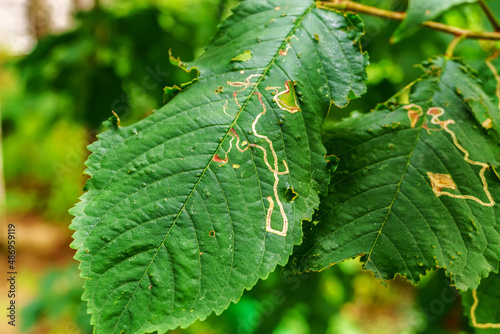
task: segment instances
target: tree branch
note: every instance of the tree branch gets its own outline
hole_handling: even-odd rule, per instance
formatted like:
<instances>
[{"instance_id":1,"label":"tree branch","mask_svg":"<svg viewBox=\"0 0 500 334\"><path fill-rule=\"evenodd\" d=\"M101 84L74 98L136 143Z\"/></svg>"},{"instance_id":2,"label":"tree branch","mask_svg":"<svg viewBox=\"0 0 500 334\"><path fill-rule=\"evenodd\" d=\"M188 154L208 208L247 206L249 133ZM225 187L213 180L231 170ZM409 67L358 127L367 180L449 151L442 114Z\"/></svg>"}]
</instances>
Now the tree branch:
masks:
<instances>
[{"instance_id":1,"label":"tree branch","mask_svg":"<svg viewBox=\"0 0 500 334\"><path fill-rule=\"evenodd\" d=\"M449 45L446 51L445 55L449 57L452 57L455 49L459 42L467 36L465 35L456 35Z\"/></svg>"},{"instance_id":2,"label":"tree branch","mask_svg":"<svg viewBox=\"0 0 500 334\"><path fill-rule=\"evenodd\" d=\"M498 21L493 13L486 3L485 4L484 0L478 0L478 3L483 11L486 15L491 24L496 32L500 32L500 25Z\"/></svg>"},{"instance_id":3,"label":"tree branch","mask_svg":"<svg viewBox=\"0 0 500 334\"><path fill-rule=\"evenodd\" d=\"M331 0L329 1L316 1L316 7L331 10L343 10L375 16L387 18L395 20L402 21L406 16L406 12L397 12L389 11L361 4L348 0ZM422 23L422 26L438 31L458 36L464 36L464 38L472 39L493 40L500 40L500 32L481 32L473 31L452 26L433 21L427 21Z\"/></svg>"},{"instance_id":4,"label":"tree branch","mask_svg":"<svg viewBox=\"0 0 500 334\"><path fill-rule=\"evenodd\" d=\"M351 1L347 0L329 0L325 1L316 1L317 7L322 7L326 9L332 9L352 11L357 13L361 13L370 15L402 21L406 16L406 12L395 12L381 9L365 5Z\"/></svg>"}]
</instances>

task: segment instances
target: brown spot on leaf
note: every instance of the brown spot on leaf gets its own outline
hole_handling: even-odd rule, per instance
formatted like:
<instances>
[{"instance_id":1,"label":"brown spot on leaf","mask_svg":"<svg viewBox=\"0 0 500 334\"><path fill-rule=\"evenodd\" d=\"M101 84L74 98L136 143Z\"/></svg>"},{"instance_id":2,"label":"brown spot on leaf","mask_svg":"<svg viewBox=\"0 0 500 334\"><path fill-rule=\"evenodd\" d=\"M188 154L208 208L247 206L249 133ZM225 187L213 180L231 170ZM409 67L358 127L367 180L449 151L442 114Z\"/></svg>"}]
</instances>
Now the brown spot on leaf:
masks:
<instances>
[{"instance_id":1,"label":"brown spot on leaf","mask_svg":"<svg viewBox=\"0 0 500 334\"><path fill-rule=\"evenodd\" d=\"M492 120L491 118L487 118L482 124L482 126L486 129L491 129L493 127Z\"/></svg>"},{"instance_id":2,"label":"brown spot on leaf","mask_svg":"<svg viewBox=\"0 0 500 334\"><path fill-rule=\"evenodd\" d=\"M431 185L434 191L439 193L444 188L453 189L453 190L457 189L457 187L455 183L449 174L442 174L427 172L429 173L427 173L431 182Z\"/></svg>"}]
</instances>

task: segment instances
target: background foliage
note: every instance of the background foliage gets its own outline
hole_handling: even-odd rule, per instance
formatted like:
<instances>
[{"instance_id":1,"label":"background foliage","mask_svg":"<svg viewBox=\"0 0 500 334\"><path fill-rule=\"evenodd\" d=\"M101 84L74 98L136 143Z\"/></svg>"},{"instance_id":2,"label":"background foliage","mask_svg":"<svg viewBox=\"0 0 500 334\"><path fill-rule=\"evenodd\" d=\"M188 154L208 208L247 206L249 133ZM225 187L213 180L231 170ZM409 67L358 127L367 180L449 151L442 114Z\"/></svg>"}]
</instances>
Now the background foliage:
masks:
<instances>
[{"instance_id":1,"label":"background foliage","mask_svg":"<svg viewBox=\"0 0 500 334\"><path fill-rule=\"evenodd\" d=\"M67 212L80 194L85 180L82 174L87 154L86 145L93 141L103 119L114 110L126 124L142 118L163 104L163 87L191 80L190 75L168 64L168 49L172 48L175 55L188 60L200 54L221 21L236 2L215 0L155 1L106 1L96 10L76 14L74 31L44 37L29 55L13 57L4 51L0 60L0 97L7 192L6 218L39 233L39 240L26 238L19 255L25 254L23 288L26 294L22 316L23 331L34 333L91 333L80 296L81 284L69 249L70 233L66 228L71 218ZM279 269L249 292L219 317L211 316L205 323L198 322L186 330L176 330L175 333L345 333L472 333L455 290L448 285L442 272L427 274L416 289L399 278L384 288L367 273L361 271L357 261L349 261L318 274L297 276L284 281ZM365 113L400 90L422 73L413 66L437 54L443 54L452 36L421 28L395 45L388 43L399 23L385 19L363 16L366 32L361 42L371 57L367 84L369 93L344 108L331 110L328 122L332 123L353 113ZM476 4L464 4L440 15L437 19L449 24L477 30L492 30L481 11ZM454 54L465 57L473 67L483 73L484 59L495 43L466 40L459 44ZM365 4L392 10L406 10L406 1L363 0ZM500 17L500 6L497 1L489 1L491 7Z\"/></svg>"}]
</instances>

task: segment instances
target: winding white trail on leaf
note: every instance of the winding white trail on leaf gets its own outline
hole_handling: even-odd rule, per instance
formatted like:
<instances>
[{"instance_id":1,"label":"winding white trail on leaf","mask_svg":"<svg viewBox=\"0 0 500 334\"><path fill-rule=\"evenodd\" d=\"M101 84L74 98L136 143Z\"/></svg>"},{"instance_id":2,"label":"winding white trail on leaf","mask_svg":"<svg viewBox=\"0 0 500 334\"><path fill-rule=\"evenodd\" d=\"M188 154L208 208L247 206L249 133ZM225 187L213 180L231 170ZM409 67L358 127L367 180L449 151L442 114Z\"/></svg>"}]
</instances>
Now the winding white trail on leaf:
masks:
<instances>
[{"instance_id":1,"label":"winding white trail on leaf","mask_svg":"<svg viewBox=\"0 0 500 334\"><path fill-rule=\"evenodd\" d=\"M490 202L486 203L478 198L474 196L468 195L460 195L454 194L444 191L437 187L433 187L433 190L438 197L444 195L449 196L453 198L473 200L483 206L491 207L496 204L490 193L488 189L488 185L484 175L485 171L489 168L489 165L485 163L474 161L469 158L469 153L464 147L460 145L454 132L447 127L451 124L455 124L455 121L452 119L445 120L443 121L439 120L440 116L444 115L445 112L443 108L431 107L425 114L432 116L431 123L439 126L449 134L452 138L454 144L460 151L464 153L464 160L469 164L478 166L482 167L479 173L480 178L483 185L483 189L489 201Z\"/></svg>"},{"instance_id":2,"label":"winding white trail on leaf","mask_svg":"<svg viewBox=\"0 0 500 334\"><path fill-rule=\"evenodd\" d=\"M232 149L234 139L236 139L235 147L242 153L246 151L251 147L255 147L263 152L263 159L267 167L274 177L273 191L274 199L271 195L266 198L269 204L266 216L266 231L282 236L286 236L288 229L288 219L278 192L279 176L289 174L289 169L285 160L282 161L285 171L279 171L279 161L272 141L265 135L259 134L256 127L261 117L266 114L267 108L262 98L262 94L256 91L252 94L257 95L262 111L256 117L252 123L252 133L258 138L262 139L267 142L272 156L272 163L269 161L268 150L262 146L254 143L249 143L246 141L241 141L240 137L233 127L228 134L232 137L229 142L229 147L223 159L218 155L214 155L213 161L226 164L229 160L228 155ZM259 74L254 74L247 77L244 82L235 81L235 82L228 81L227 83L232 87L242 88L233 92L234 101L240 111L242 107L238 100L238 94L253 86L258 85L250 80L255 77L263 76ZM278 97L291 92L289 85L293 83L286 81L284 92L279 92L280 87L267 87L266 90L270 89L275 90L276 94L273 99L278 105L282 109L292 113L299 111L298 107L288 106L281 101ZM277 230L272 227L272 214L276 203L278 205L282 219L282 230ZM228 116L233 117L227 113L228 102L223 107L223 112Z\"/></svg>"},{"instance_id":3,"label":"winding white trail on leaf","mask_svg":"<svg viewBox=\"0 0 500 334\"><path fill-rule=\"evenodd\" d=\"M490 202L486 203L475 196L454 194L446 191L442 191L443 188L451 189L455 190L457 187L450 174L440 174L429 172L428 173L432 188L437 197L445 195L454 198L468 200L472 200L483 206L491 207L496 204L491 194L488 189L488 185L484 175L489 166L488 164L471 160L469 157L470 153L459 143L455 133L449 129L449 125L457 123L452 119L442 121L438 118L445 114L445 109L438 107L432 107L427 110L426 114L431 116L431 123L440 126L441 129L429 129L426 119L422 125L422 126L430 135L432 130L444 130L452 137L453 143L464 155L464 160L469 164L482 167L479 174L483 187L483 189L489 201ZM404 107L408 113L408 118L410 119L411 127L414 128L423 114L422 108L418 105L414 104L410 104Z\"/></svg>"}]
</instances>

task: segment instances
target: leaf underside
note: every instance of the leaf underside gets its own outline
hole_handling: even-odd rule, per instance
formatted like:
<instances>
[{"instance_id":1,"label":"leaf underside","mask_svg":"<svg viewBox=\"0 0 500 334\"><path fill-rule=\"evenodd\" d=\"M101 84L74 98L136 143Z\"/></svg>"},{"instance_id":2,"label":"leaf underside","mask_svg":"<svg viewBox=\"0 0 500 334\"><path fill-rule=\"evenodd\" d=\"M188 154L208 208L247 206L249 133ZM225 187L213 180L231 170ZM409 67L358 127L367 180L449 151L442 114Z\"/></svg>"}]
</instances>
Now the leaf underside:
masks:
<instances>
[{"instance_id":1,"label":"leaf underside","mask_svg":"<svg viewBox=\"0 0 500 334\"><path fill-rule=\"evenodd\" d=\"M340 158L340 163L334 175L328 195L323 198L315 222L304 228L304 242L294 253L290 262L294 271L320 270L349 258L361 255L364 267L383 279L391 279L397 274L407 277L412 283L417 283L421 275L437 267L444 268L454 284L461 290L477 287L481 278L497 270L500 251L499 236L500 208L500 180L498 176L500 149L496 128L491 126L500 118L499 111L482 91L471 70L457 60L438 58L422 66L427 73L413 85L407 105L382 105L378 110L358 118L348 119L328 129L327 150ZM490 121L483 123L478 122L478 115L490 117Z\"/></svg>"},{"instance_id":2,"label":"leaf underside","mask_svg":"<svg viewBox=\"0 0 500 334\"><path fill-rule=\"evenodd\" d=\"M96 333L125 333L162 332L206 318L212 311L219 313L278 265L286 263L294 245L301 243L301 221L310 218L319 204L319 192L326 194L329 175L325 158L326 151L321 142L320 128L331 102L343 107L351 97L363 94L367 57L360 51L359 40L363 27L356 15L319 11L311 0L250 0L241 3L221 28L204 55L191 65L174 59L185 70L195 66L199 73L197 82L176 95L169 103L144 120L127 127L119 127L115 120L90 148L93 153L87 162L90 177L80 203L70 212L76 216L71 226L75 231L72 247L76 248L82 277L86 278L84 294Z\"/></svg>"}]
</instances>

